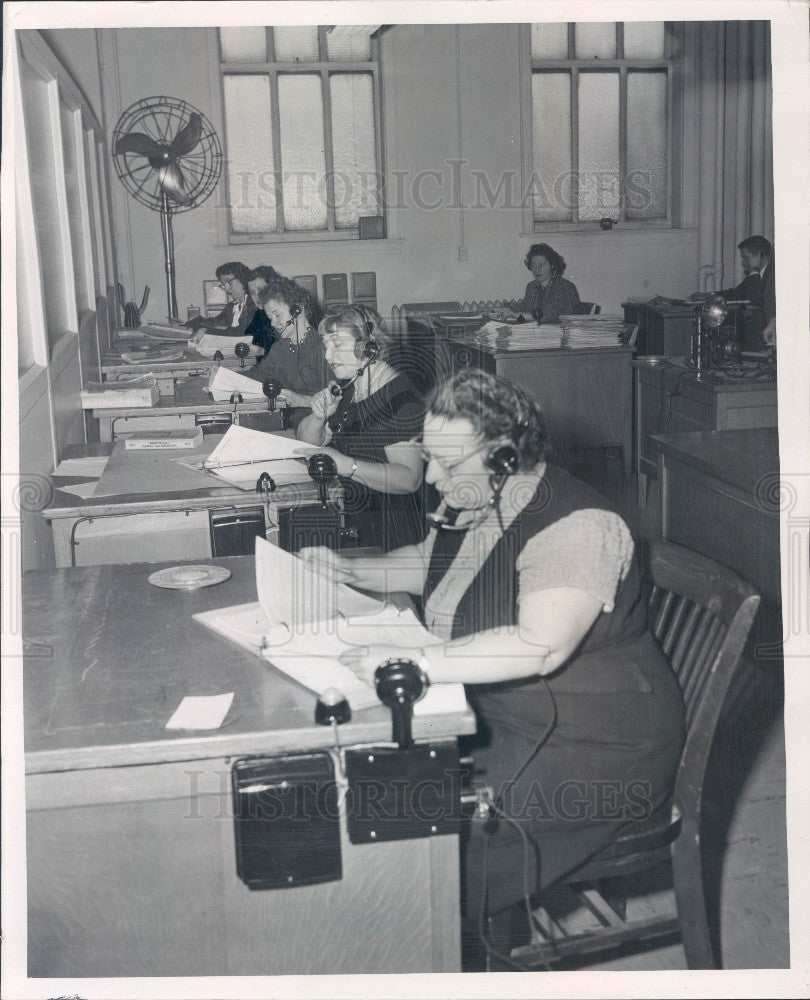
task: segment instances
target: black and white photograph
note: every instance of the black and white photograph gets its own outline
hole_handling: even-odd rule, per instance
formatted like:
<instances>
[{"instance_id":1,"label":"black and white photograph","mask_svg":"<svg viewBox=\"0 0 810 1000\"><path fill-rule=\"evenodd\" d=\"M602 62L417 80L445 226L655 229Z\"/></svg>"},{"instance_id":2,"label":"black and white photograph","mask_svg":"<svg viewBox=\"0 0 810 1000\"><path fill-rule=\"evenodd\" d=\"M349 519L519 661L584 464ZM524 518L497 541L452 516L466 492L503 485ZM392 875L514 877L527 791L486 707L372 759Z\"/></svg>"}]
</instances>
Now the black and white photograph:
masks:
<instances>
[{"instance_id":1,"label":"black and white photograph","mask_svg":"<svg viewBox=\"0 0 810 1000\"><path fill-rule=\"evenodd\" d=\"M807 4L787 0L386 2L157 2L3 4L2 282L3 998L671 996L800 996L807 989L810 651L810 47Z\"/></svg>"}]
</instances>

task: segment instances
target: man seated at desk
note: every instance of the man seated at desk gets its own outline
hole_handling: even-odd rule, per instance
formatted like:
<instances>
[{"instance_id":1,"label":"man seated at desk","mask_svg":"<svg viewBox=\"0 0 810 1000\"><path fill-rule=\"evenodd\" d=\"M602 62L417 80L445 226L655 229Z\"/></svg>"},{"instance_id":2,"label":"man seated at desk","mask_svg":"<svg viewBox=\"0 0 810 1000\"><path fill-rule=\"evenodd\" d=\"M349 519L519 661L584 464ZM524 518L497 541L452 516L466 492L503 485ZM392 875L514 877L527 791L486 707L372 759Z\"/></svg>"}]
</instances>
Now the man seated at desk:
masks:
<instances>
[{"instance_id":1,"label":"man seated at desk","mask_svg":"<svg viewBox=\"0 0 810 1000\"><path fill-rule=\"evenodd\" d=\"M737 244L745 276L742 282L732 288L721 290L718 294L728 301L747 301L754 307L753 314L743 325L743 350L760 351L766 347L776 342L775 307L774 253L771 243L761 235L753 235Z\"/></svg>"},{"instance_id":2,"label":"man seated at desk","mask_svg":"<svg viewBox=\"0 0 810 1000\"><path fill-rule=\"evenodd\" d=\"M229 300L222 311L216 317L208 318L197 316L182 324L196 332L209 332L221 336L243 337L254 316L257 307L248 294L249 269L240 262L228 262L216 268L216 277L228 296Z\"/></svg>"}]
</instances>

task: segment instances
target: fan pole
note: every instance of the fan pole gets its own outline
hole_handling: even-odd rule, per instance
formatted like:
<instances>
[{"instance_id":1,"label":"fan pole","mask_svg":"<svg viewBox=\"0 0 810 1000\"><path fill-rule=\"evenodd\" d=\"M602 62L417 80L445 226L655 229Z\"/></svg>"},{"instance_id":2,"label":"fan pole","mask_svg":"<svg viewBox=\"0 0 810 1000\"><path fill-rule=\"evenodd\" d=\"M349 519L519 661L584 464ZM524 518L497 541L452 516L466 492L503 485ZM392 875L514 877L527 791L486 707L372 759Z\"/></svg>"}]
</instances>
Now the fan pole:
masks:
<instances>
[{"instance_id":1,"label":"fan pole","mask_svg":"<svg viewBox=\"0 0 810 1000\"><path fill-rule=\"evenodd\" d=\"M170 318L179 319L175 287L173 231L171 217L171 208L166 191L162 192L161 219L164 252L166 279L168 314Z\"/></svg>"}]
</instances>

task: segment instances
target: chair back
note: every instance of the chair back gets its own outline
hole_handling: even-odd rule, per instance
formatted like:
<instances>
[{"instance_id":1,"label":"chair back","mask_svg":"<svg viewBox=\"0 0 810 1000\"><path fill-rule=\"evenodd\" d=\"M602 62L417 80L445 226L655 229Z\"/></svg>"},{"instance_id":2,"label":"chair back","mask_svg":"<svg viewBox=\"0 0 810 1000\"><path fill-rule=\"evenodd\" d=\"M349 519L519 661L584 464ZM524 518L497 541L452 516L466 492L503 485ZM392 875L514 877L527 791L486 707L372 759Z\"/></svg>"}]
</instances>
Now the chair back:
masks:
<instances>
[{"instance_id":1,"label":"chair back","mask_svg":"<svg viewBox=\"0 0 810 1000\"><path fill-rule=\"evenodd\" d=\"M653 542L650 553L650 578L653 584L648 607L648 623L675 673L683 693L686 709L687 735L676 782L675 800L685 817L694 809L699 817L700 796L711 746L725 700L739 667L741 656L760 602L760 597L749 584L727 568L700 554L668 542Z\"/></svg>"},{"instance_id":2,"label":"chair back","mask_svg":"<svg viewBox=\"0 0 810 1000\"><path fill-rule=\"evenodd\" d=\"M574 308L573 315L597 315L601 313L601 306L597 303L586 301L582 301Z\"/></svg>"}]
</instances>

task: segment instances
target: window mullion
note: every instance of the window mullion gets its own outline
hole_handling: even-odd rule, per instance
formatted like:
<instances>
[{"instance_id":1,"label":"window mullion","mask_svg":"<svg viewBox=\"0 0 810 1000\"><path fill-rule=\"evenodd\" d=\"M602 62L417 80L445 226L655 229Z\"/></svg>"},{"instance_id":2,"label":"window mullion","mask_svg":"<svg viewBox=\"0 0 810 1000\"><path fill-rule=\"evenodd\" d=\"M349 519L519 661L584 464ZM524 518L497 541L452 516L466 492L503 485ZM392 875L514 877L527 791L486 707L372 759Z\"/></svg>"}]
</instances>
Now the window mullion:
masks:
<instances>
[{"instance_id":1,"label":"window mullion","mask_svg":"<svg viewBox=\"0 0 810 1000\"><path fill-rule=\"evenodd\" d=\"M571 160L572 182L571 187L572 209L572 223L579 223L579 191L580 185L579 168L579 67L573 66L571 72Z\"/></svg>"},{"instance_id":2,"label":"window mullion","mask_svg":"<svg viewBox=\"0 0 810 1000\"><path fill-rule=\"evenodd\" d=\"M330 232L336 229L335 213L334 163L331 98L329 83L329 71L324 67L321 71L322 97L324 118L323 126L324 130L325 164L325 186L327 214L327 228Z\"/></svg>"},{"instance_id":3,"label":"window mullion","mask_svg":"<svg viewBox=\"0 0 810 1000\"><path fill-rule=\"evenodd\" d=\"M282 149L281 144L278 81L278 72L274 66L269 73L269 78L271 94L272 136L274 171L274 181L276 196L276 208L277 230L281 234L285 231L284 208L283 177Z\"/></svg>"},{"instance_id":4,"label":"window mullion","mask_svg":"<svg viewBox=\"0 0 810 1000\"><path fill-rule=\"evenodd\" d=\"M626 220L626 184L627 162L627 68L623 65L620 69L619 106L619 222L623 224Z\"/></svg>"}]
</instances>

